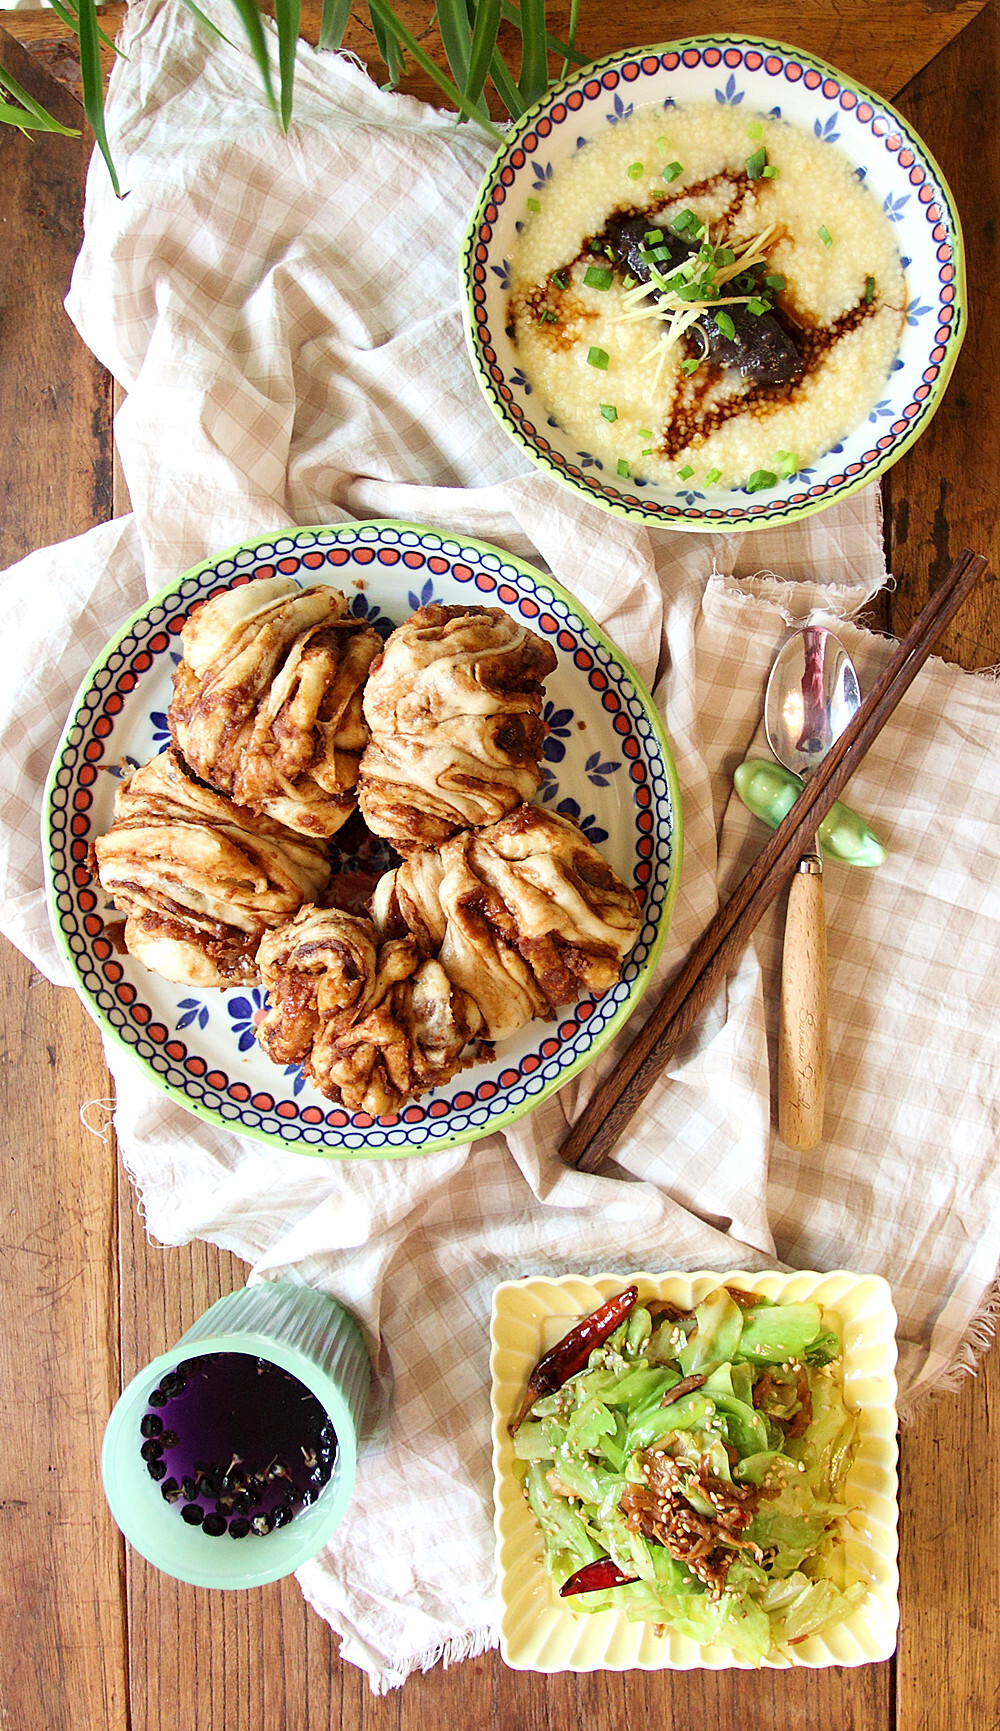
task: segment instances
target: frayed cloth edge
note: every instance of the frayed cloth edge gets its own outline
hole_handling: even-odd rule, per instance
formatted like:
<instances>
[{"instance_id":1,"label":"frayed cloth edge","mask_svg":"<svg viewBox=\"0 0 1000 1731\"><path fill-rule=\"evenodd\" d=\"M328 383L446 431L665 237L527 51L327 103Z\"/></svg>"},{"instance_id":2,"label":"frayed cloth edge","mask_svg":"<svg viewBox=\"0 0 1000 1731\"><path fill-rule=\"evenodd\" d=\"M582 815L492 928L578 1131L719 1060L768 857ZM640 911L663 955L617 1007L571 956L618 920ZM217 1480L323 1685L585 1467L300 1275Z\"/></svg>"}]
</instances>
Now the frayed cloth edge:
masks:
<instances>
[{"instance_id":1,"label":"frayed cloth edge","mask_svg":"<svg viewBox=\"0 0 1000 1731\"><path fill-rule=\"evenodd\" d=\"M737 577L721 569L715 560L709 581L731 596L754 600L772 608L789 628L799 629L820 615L827 615L844 622L857 623L857 615L883 590L895 586L895 579L888 573L877 578L841 584L803 578L788 579L766 568ZM808 606L803 606L803 597L807 594L811 598Z\"/></svg>"},{"instance_id":2,"label":"frayed cloth edge","mask_svg":"<svg viewBox=\"0 0 1000 1731\"><path fill-rule=\"evenodd\" d=\"M948 1366L899 1413L900 1426L907 1426L922 1415L929 1401L958 1392L967 1378L978 1375L980 1359L995 1345L1000 1318L1000 1277L998 1277L974 1311L958 1349Z\"/></svg>"},{"instance_id":3,"label":"frayed cloth edge","mask_svg":"<svg viewBox=\"0 0 1000 1731\"><path fill-rule=\"evenodd\" d=\"M375 1674L369 1673L368 1678L372 1694L382 1696L399 1687L416 1671L426 1673L440 1663L446 1668L453 1664L477 1657L498 1645L498 1634L492 1626L487 1626L431 1647L400 1665Z\"/></svg>"}]
</instances>

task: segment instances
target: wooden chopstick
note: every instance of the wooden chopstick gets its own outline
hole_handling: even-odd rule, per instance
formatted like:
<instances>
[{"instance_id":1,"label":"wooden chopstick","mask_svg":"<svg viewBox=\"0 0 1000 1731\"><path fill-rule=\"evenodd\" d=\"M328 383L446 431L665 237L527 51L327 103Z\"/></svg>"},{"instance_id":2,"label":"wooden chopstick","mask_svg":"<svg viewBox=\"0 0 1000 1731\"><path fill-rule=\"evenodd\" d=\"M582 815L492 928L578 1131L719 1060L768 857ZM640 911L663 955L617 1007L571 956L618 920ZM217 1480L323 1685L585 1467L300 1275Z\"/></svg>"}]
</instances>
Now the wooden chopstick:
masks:
<instances>
[{"instance_id":1,"label":"wooden chopstick","mask_svg":"<svg viewBox=\"0 0 1000 1731\"><path fill-rule=\"evenodd\" d=\"M727 902L719 910L642 1029L597 1091L560 1146L559 1154L566 1163L585 1172L598 1172L628 1122L738 957L760 919L789 876L863 756L896 707L937 640L987 566L987 560L965 548L953 564L941 586L933 593L839 740L807 782L802 793Z\"/></svg>"}]
</instances>

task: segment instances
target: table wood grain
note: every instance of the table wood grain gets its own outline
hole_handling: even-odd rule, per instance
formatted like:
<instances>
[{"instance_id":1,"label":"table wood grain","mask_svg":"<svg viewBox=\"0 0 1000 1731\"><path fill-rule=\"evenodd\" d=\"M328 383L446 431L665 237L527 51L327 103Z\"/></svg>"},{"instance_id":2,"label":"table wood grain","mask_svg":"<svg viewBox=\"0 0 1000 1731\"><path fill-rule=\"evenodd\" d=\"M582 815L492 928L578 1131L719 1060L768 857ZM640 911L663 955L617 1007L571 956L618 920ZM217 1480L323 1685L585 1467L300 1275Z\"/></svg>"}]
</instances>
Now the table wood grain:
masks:
<instances>
[{"instance_id":1,"label":"table wood grain","mask_svg":"<svg viewBox=\"0 0 1000 1731\"><path fill-rule=\"evenodd\" d=\"M186 1731L476 1731L499 1722L527 1731L626 1731L674 1725L693 1731L982 1731L999 1725L1000 1357L992 1351L958 1393L929 1403L901 1435L901 1640L895 1659L878 1666L813 1673L639 1673L543 1678L508 1671L493 1654L409 1680L402 1690L377 1700L355 1668L341 1665L330 1629L306 1608L294 1581L232 1596L189 1589L152 1570L121 1541L104 1504L97 1467L102 1424L122 1384L220 1295L244 1282L244 1265L205 1243L165 1250L150 1242L108 1130L110 1085L97 1032L72 994L53 988L4 945L0 1261L6 1301L0 1360L4 1421L0 1429L0 1726L5 1731ZM898 581L873 610L873 621L901 634L963 544L987 553L1000 571L1000 419L992 409L1000 346L993 297L998 276L996 187L1000 184L1000 0L869 0L760 0L753 28L815 50L892 99L920 131L952 184L964 223L972 288L970 332L942 409L884 484L887 554ZM127 509L115 476L110 431L112 384L72 331L61 306L78 244L87 142L0 132L0 566ZM77 64L53 14L0 14L0 61L68 124L78 123ZM743 5L639 0L626 11L583 0L580 40L589 52L747 24ZM978 590L950 632L943 653L971 669L1000 663L1000 599L992 580ZM430 7L406 0L406 16L426 31ZM362 28L351 46L370 51Z\"/></svg>"}]
</instances>

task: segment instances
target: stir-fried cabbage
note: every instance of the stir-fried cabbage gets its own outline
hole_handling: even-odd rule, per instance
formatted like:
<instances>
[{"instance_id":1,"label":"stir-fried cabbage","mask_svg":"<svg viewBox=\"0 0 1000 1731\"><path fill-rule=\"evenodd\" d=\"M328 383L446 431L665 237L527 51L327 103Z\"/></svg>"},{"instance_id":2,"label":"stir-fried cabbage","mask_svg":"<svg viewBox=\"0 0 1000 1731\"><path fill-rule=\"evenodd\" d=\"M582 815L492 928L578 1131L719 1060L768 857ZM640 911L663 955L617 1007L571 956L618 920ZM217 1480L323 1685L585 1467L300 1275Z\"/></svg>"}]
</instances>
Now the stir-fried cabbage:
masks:
<instances>
[{"instance_id":1,"label":"stir-fried cabbage","mask_svg":"<svg viewBox=\"0 0 1000 1731\"><path fill-rule=\"evenodd\" d=\"M525 1495L545 1537L545 1565L560 1589L586 1565L609 1559L628 1580L624 1584L570 1593L564 1602L578 1612L623 1609L627 1617L684 1633L701 1645L728 1646L758 1664L777 1646L796 1643L848 1616L865 1594L862 1582L846 1583L843 1491L856 1440L856 1420L844 1403L840 1338L817 1304L777 1304L720 1286L691 1312L680 1315L655 1301L637 1305L577 1374L535 1402L514 1436L515 1455L523 1465Z\"/></svg>"}]
</instances>

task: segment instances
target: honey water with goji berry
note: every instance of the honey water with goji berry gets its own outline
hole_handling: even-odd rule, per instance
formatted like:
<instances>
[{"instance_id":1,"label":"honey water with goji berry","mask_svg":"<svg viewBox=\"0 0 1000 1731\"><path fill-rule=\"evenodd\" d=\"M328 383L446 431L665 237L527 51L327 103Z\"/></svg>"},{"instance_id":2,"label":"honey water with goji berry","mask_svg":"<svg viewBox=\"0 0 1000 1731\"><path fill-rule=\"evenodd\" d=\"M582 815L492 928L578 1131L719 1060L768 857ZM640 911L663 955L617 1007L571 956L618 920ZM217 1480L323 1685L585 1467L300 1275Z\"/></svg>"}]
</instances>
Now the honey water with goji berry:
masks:
<instances>
[{"instance_id":1,"label":"honey water with goji berry","mask_svg":"<svg viewBox=\"0 0 1000 1731\"><path fill-rule=\"evenodd\" d=\"M178 1517L211 1537L262 1537L284 1526L316 1500L332 1475L338 1450L334 1428L323 1406L305 1385L273 1362L242 1353L224 1352L189 1358L164 1375L151 1393L140 1423L136 1446L165 1501L176 1508Z\"/></svg>"}]
</instances>

